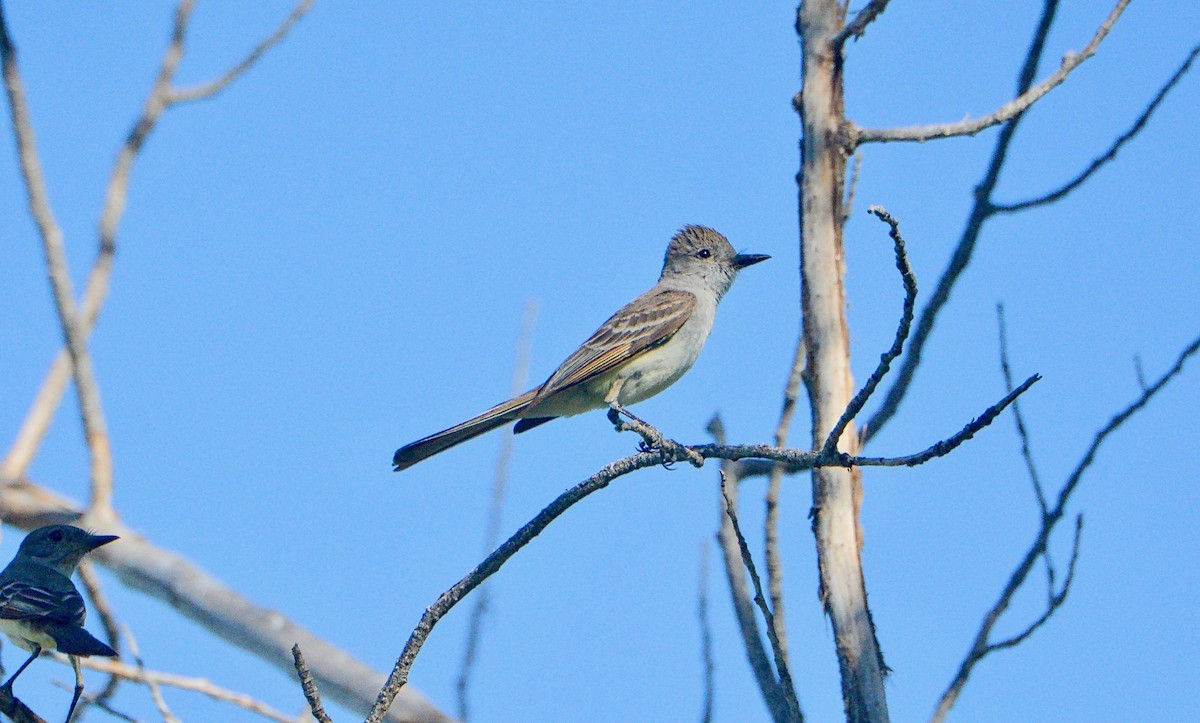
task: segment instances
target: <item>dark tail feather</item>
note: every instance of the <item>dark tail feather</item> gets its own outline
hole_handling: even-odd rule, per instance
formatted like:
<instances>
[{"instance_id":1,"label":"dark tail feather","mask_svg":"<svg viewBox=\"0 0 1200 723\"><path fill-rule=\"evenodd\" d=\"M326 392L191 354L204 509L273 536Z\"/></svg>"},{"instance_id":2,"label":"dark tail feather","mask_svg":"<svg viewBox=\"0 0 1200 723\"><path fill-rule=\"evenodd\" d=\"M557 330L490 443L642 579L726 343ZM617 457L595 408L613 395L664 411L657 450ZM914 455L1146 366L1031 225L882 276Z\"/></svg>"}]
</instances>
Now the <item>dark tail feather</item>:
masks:
<instances>
[{"instance_id":1,"label":"dark tail feather","mask_svg":"<svg viewBox=\"0 0 1200 723\"><path fill-rule=\"evenodd\" d=\"M110 657L114 657L118 654L108 645L92 636L87 630L79 626L67 624L57 624L49 627L46 631L55 641L58 651L69 655L86 656L96 655Z\"/></svg>"},{"instance_id":2,"label":"dark tail feather","mask_svg":"<svg viewBox=\"0 0 1200 723\"><path fill-rule=\"evenodd\" d=\"M447 449L513 421L529 405L536 393L536 389L492 408L472 419L404 446L395 452L393 463L395 471L400 471Z\"/></svg>"},{"instance_id":3,"label":"dark tail feather","mask_svg":"<svg viewBox=\"0 0 1200 723\"><path fill-rule=\"evenodd\" d=\"M558 418L556 417L542 417L538 418L525 418L518 421L514 427L514 433L519 434Z\"/></svg>"}]
</instances>

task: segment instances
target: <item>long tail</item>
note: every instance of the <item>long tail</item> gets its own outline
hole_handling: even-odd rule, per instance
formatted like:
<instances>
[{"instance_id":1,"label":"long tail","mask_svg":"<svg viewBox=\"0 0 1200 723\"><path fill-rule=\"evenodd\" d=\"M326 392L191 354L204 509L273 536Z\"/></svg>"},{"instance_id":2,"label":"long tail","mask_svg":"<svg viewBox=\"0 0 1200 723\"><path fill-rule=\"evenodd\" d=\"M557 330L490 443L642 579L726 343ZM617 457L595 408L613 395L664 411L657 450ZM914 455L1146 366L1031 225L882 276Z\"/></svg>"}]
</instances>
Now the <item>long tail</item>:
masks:
<instances>
[{"instance_id":1,"label":"long tail","mask_svg":"<svg viewBox=\"0 0 1200 723\"><path fill-rule=\"evenodd\" d=\"M518 419L520 415L535 397L537 388L515 398L495 406L479 415L462 423L404 446L396 451L393 459L394 471L400 471L442 451Z\"/></svg>"}]
</instances>

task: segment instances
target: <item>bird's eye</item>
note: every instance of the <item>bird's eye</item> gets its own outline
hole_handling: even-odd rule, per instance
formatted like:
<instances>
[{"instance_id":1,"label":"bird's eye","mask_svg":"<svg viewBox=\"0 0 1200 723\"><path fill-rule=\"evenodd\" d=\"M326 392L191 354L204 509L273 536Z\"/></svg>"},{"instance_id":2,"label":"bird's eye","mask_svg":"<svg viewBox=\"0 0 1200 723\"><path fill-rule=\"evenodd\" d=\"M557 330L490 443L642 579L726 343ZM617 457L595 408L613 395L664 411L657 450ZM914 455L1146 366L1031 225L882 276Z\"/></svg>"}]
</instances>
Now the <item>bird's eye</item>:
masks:
<instances>
[{"instance_id":1,"label":"bird's eye","mask_svg":"<svg viewBox=\"0 0 1200 723\"><path fill-rule=\"evenodd\" d=\"M55 542L61 542L64 536L62 530L54 530L50 536L51 540Z\"/></svg>"},{"instance_id":2,"label":"bird's eye","mask_svg":"<svg viewBox=\"0 0 1200 723\"><path fill-rule=\"evenodd\" d=\"M698 257L704 259L711 258L712 254L711 250L707 249L701 249L697 254Z\"/></svg>"}]
</instances>

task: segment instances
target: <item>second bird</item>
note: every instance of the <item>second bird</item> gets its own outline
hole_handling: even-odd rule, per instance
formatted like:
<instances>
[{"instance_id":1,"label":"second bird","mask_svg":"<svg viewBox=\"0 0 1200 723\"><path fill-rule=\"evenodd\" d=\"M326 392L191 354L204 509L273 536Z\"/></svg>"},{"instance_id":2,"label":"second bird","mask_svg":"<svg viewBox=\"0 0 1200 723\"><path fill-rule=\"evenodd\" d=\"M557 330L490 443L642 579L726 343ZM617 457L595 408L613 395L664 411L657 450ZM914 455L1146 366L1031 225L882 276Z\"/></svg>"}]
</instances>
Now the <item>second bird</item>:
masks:
<instances>
[{"instance_id":1,"label":"second bird","mask_svg":"<svg viewBox=\"0 0 1200 723\"><path fill-rule=\"evenodd\" d=\"M545 383L464 422L399 448L392 461L397 472L451 447L515 420L514 432L522 432L561 416L569 416L618 403L624 407L654 396L674 383L694 364L712 328L718 304L740 270L770 258L762 254L737 254L724 236L709 227L688 225L675 234L669 243L658 283L614 314L557 369Z\"/></svg>"}]
</instances>

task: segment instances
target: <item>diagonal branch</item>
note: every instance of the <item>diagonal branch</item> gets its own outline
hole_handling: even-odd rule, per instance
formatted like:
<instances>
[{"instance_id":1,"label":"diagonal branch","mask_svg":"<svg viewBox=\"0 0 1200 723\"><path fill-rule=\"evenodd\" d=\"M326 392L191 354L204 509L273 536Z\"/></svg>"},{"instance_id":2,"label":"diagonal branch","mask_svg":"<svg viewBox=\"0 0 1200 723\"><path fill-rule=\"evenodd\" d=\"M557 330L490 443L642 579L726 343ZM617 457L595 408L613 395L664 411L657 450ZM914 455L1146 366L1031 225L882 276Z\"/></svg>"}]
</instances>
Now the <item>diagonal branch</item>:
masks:
<instances>
[{"instance_id":1,"label":"diagonal branch","mask_svg":"<svg viewBox=\"0 0 1200 723\"><path fill-rule=\"evenodd\" d=\"M885 129L864 129L851 125L846 132L847 140L850 150L869 142L922 141L959 136L972 136L983 130L1009 121L1017 117L1056 87L1062 84L1070 73L1095 53L1131 0L1120 0L1097 30L1090 42L1078 53L1068 53L1063 57L1060 68L1038 85L1030 88L985 117L975 120L965 120L960 122Z\"/></svg>"},{"instance_id":2,"label":"diagonal branch","mask_svg":"<svg viewBox=\"0 0 1200 723\"><path fill-rule=\"evenodd\" d=\"M74 374L84 432L91 458L91 508L103 516L112 516L112 463L110 442L100 400L100 394L77 310L67 263L62 232L51 209L47 186L36 147L36 142L18 66L16 52L0 4L0 55L4 84L9 103L21 174L25 186L30 214L38 228L57 313Z\"/></svg>"},{"instance_id":3,"label":"diagonal branch","mask_svg":"<svg viewBox=\"0 0 1200 723\"><path fill-rule=\"evenodd\" d=\"M755 590L754 600L763 615L768 637L773 651L777 675L783 690L789 714L788 720L802 723L803 717L780 641L776 633L777 624L764 596L760 579L758 575L748 546L740 528L732 500L726 493L727 486L725 476L721 475L721 487L725 505L725 510L737 539L742 563L749 574Z\"/></svg>"},{"instance_id":4,"label":"diagonal branch","mask_svg":"<svg viewBox=\"0 0 1200 723\"><path fill-rule=\"evenodd\" d=\"M1037 534L1003 589L997 601L985 615L970 649L964 658L955 676L939 700L932 719L936 723L944 720L966 683L975 666L993 651L1012 647L1031 635L1064 602L1074 575L1083 518L1077 517L1075 539L1071 561L1063 586L1057 593L1051 588L1045 612L1021 633L1011 638L995 643L990 642L991 633L996 623L1007 609L1014 595L1024 583L1038 558L1045 554L1050 536L1064 514L1065 508L1104 441L1126 421L1139 411L1181 371L1186 361L1200 350L1200 335L1181 351L1172 367L1151 385L1143 390L1137 399L1115 415L1095 434L1089 447L1060 490L1054 507L1042 516Z\"/></svg>"},{"instance_id":5,"label":"diagonal branch","mask_svg":"<svg viewBox=\"0 0 1200 723\"><path fill-rule=\"evenodd\" d=\"M722 556L723 567L729 587L735 617L748 663L773 721L780 723L787 721L788 705L782 687L776 677L762 640L740 560L740 551L730 518L725 512L725 501L723 499L719 507L719 527L716 537ZM736 508L741 479L745 468L745 464L722 460L721 467L722 479L728 479L732 482L726 486L724 496L731 499ZM706 428L718 445L726 444L725 430L719 415L714 415ZM771 464L773 478L775 469L791 467L780 463ZM782 647L784 638L780 638Z\"/></svg>"},{"instance_id":6,"label":"diagonal branch","mask_svg":"<svg viewBox=\"0 0 1200 723\"><path fill-rule=\"evenodd\" d=\"M864 446L877 435L896 412L907 393L921 360L924 347L930 336L940 312L947 302L956 283L969 264L985 223L993 214L991 197L998 182L1013 138L1022 117L1018 114L1000 130L987 170L975 190L975 200L960 239L928 302L922 312L900 368L880 407L869 420L865 428L863 440ZM1060 0L1045 0L1042 14L1036 27L1018 77L1017 94L1022 94L1032 85Z\"/></svg>"},{"instance_id":7,"label":"diagonal branch","mask_svg":"<svg viewBox=\"0 0 1200 723\"><path fill-rule=\"evenodd\" d=\"M130 128L116 157L107 187L99 222L99 249L88 276L80 308L83 318L81 324L85 339L95 325L108 292L118 229L126 208L129 181L133 164L164 111L179 101L172 99L175 92L171 84L183 56L185 38L194 0L182 0L175 11L170 41L161 61L155 81L139 115ZM71 370L69 352L64 349L55 358L0 469L7 476L17 478L24 474L35 455L61 401ZM290 29L302 8L306 11L311 2L303 2L271 37L273 42L260 44L262 51L254 55L254 61ZM251 66L243 61L233 79Z\"/></svg>"},{"instance_id":8,"label":"diagonal branch","mask_svg":"<svg viewBox=\"0 0 1200 723\"><path fill-rule=\"evenodd\" d=\"M991 422L1002 409L1040 378L1035 374L1016 390L988 409L952 438L939 442L920 454L896 458L862 458L838 451L831 453L783 449L762 445L704 445L688 447L676 443L666 446L660 445L615 461L563 493L497 548L458 582L444 592L425 611L404 647L367 718L367 723L380 723L397 695L405 688L412 666L436 624L455 606L570 508L588 496L606 487L613 481L640 469L687 460L714 458L729 460L756 457L789 463L801 469L825 466L846 467L861 466L912 466L948 453ZM639 434L662 438L662 433L639 419Z\"/></svg>"},{"instance_id":9,"label":"diagonal branch","mask_svg":"<svg viewBox=\"0 0 1200 723\"><path fill-rule=\"evenodd\" d=\"M242 60L217 79L209 82L188 87L171 89L166 97L169 104L184 103L210 98L224 90L228 86L257 63L264 54L286 37L293 27L312 7L314 0L301 0L273 33L264 39Z\"/></svg>"},{"instance_id":10,"label":"diagonal branch","mask_svg":"<svg viewBox=\"0 0 1200 723\"><path fill-rule=\"evenodd\" d=\"M1075 178L1057 189L1035 198L1009 204L994 204L993 208L996 212L1011 213L1053 203L1063 198L1081 186L1106 164L1115 159L1120 149L1142 131L1149 121L1152 115L1174 87L1187 73L1200 51L1200 45L1196 45L1190 52L1184 61L1171 77L1160 89L1130 128L1117 138L1105 152L1096 158Z\"/></svg>"},{"instance_id":11,"label":"diagonal branch","mask_svg":"<svg viewBox=\"0 0 1200 723\"><path fill-rule=\"evenodd\" d=\"M866 6L859 12L851 22L847 24L833 37L832 42L835 48L840 48L851 37L858 38L863 36L868 25L887 8L889 0L870 0Z\"/></svg>"}]
</instances>

